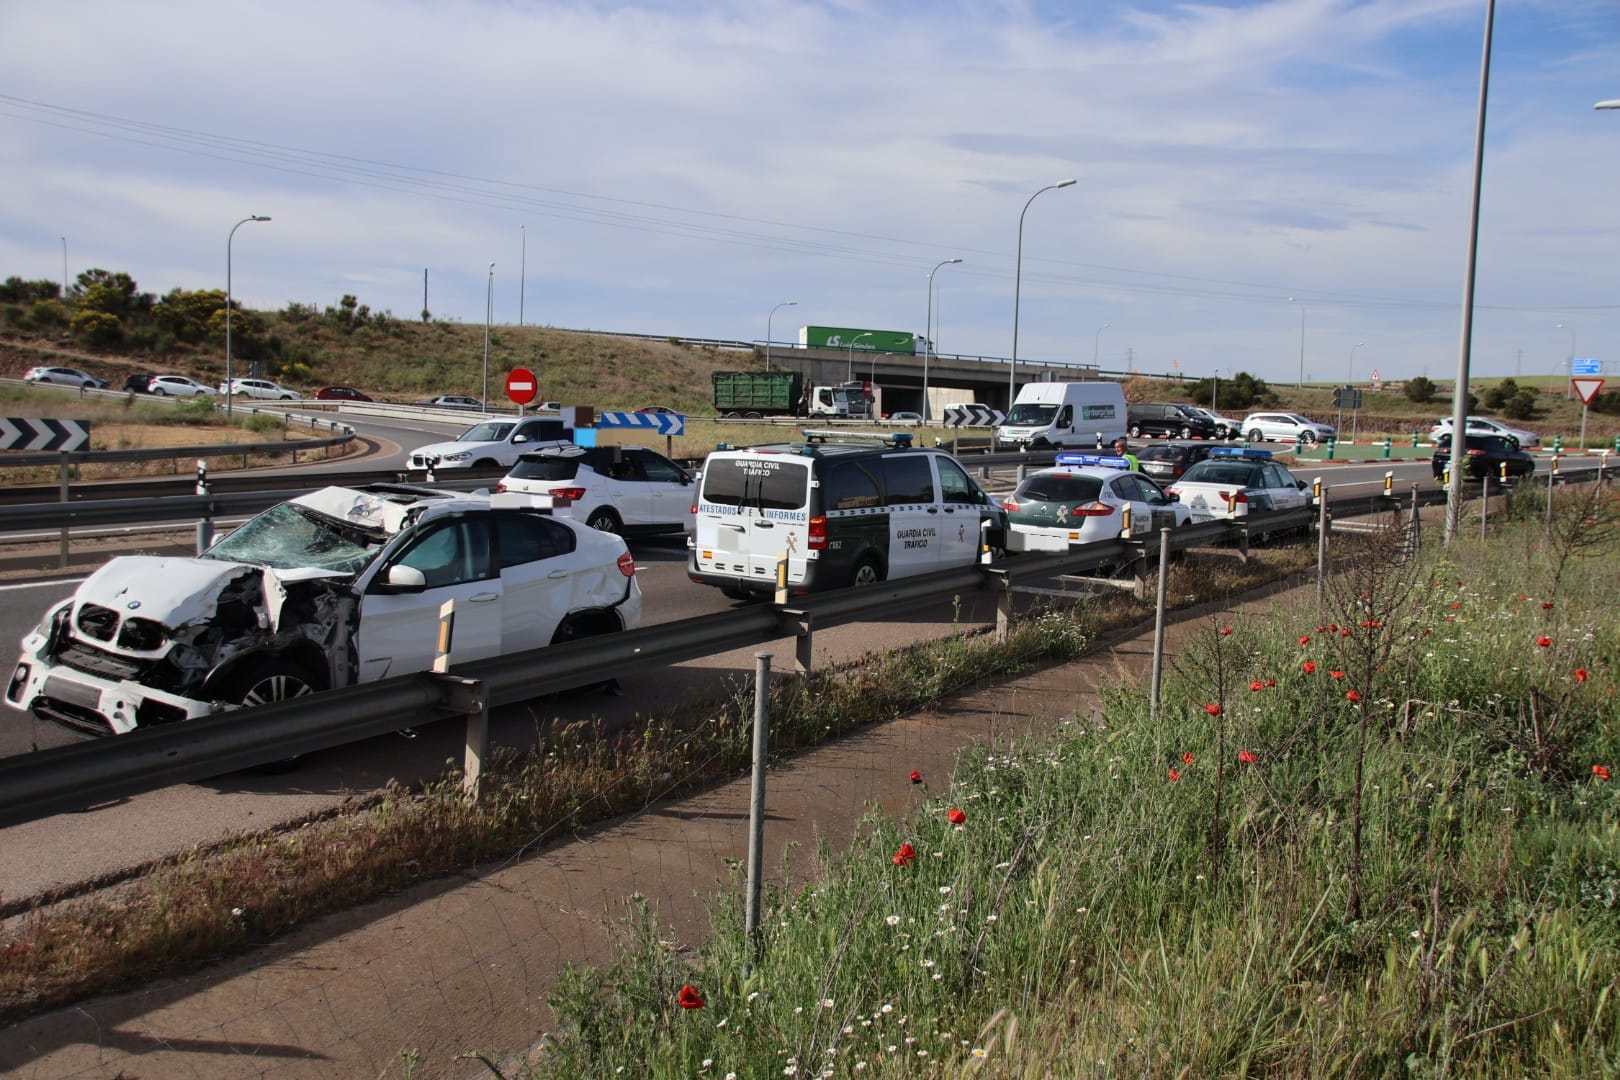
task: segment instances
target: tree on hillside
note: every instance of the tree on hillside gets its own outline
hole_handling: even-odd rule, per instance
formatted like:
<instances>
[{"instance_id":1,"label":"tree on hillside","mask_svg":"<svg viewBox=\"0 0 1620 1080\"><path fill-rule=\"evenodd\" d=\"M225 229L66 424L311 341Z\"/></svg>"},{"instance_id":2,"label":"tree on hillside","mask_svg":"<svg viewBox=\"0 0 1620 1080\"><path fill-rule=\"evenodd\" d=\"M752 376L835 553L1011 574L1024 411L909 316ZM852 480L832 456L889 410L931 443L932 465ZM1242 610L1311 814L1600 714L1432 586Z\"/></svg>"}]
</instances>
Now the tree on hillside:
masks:
<instances>
[{"instance_id":1,"label":"tree on hillside","mask_svg":"<svg viewBox=\"0 0 1620 1080\"><path fill-rule=\"evenodd\" d=\"M219 289L185 290L176 288L165 295L153 309L153 320L162 329L180 341L193 344L202 342L210 337L215 318L219 315L220 339L223 339L223 312L226 300L225 293ZM233 317L233 335L235 329Z\"/></svg>"},{"instance_id":2,"label":"tree on hillside","mask_svg":"<svg viewBox=\"0 0 1620 1080\"><path fill-rule=\"evenodd\" d=\"M0 302L11 303L33 303L38 301L59 299L61 293L61 285L57 282L43 279L26 281L17 276L10 276L0 286Z\"/></svg>"},{"instance_id":3,"label":"tree on hillside","mask_svg":"<svg viewBox=\"0 0 1620 1080\"><path fill-rule=\"evenodd\" d=\"M1201 405L1213 404L1223 409L1244 410L1257 406L1274 406L1278 400L1276 395L1263 380L1258 379L1246 372L1239 372L1232 379L1220 379L1217 395L1213 379L1205 379L1194 385L1190 392L1194 402Z\"/></svg>"},{"instance_id":4,"label":"tree on hillside","mask_svg":"<svg viewBox=\"0 0 1620 1080\"><path fill-rule=\"evenodd\" d=\"M79 273L72 294L77 307L105 313L121 320L145 317L151 310L155 301L152 294L139 292L135 282L127 273L106 271L96 268Z\"/></svg>"},{"instance_id":5,"label":"tree on hillside","mask_svg":"<svg viewBox=\"0 0 1620 1080\"><path fill-rule=\"evenodd\" d=\"M1404 393L1407 399L1415 403L1426 403L1433 400L1437 389L1433 381L1425 376L1418 376L1407 380Z\"/></svg>"}]
</instances>

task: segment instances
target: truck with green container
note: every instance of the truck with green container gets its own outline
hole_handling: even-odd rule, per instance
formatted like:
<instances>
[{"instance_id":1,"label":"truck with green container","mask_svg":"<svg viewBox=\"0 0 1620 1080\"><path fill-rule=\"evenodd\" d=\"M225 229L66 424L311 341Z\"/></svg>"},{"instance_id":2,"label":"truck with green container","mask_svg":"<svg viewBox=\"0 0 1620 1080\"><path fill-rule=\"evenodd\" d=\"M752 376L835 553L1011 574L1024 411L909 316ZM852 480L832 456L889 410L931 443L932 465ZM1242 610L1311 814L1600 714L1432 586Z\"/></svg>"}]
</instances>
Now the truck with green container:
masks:
<instances>
[{"instance_id":1,"label":"truck with green container","mask_svg":"<svg viewBox=\"0 0 1620 1080\"><path fill-rule=\"evenodd\" d=\"M712 373L713 400L717 415L728 418L755 418L802 415L804 407L804 389L802 372L788 370L772 371L720 371Z\"/></svg>"},{"instance_id":2,"label":"truck with green container","mask_svg":"<svg viewBox=\"0 0 1620 1080\"><path fill-rule=\"evenodd\" d=\"M818 326L801 326L799 334L799 345L806 348L847 349L864 353L880 352L913 355L918 352L920 344L918 336L910 332Z\"/></svg>"}]
</instances>

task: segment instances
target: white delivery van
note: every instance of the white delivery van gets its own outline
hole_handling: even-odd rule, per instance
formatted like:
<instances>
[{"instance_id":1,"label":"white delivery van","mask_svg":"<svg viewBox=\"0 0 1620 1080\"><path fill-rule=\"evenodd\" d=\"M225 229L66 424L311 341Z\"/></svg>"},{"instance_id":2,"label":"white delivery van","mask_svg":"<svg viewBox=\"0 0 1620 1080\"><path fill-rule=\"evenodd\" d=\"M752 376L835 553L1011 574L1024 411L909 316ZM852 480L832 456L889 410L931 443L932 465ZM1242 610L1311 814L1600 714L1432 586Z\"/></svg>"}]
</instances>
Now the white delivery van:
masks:
<instances>
[{"instance_id":1,"label":"white delivery van","mask_svg":"<svg viewBox=\"0 0 1620 1080\"><path fill-rule=\"evenodd\" d=\"M1028 383L1019 389L1013 405L997 432L997 441L1034 449L1063 448L1093 448L1105 445L1127 434L1128 421L1126 404L1121 385L1106 381Z\"/></svg>"}]
</instances>

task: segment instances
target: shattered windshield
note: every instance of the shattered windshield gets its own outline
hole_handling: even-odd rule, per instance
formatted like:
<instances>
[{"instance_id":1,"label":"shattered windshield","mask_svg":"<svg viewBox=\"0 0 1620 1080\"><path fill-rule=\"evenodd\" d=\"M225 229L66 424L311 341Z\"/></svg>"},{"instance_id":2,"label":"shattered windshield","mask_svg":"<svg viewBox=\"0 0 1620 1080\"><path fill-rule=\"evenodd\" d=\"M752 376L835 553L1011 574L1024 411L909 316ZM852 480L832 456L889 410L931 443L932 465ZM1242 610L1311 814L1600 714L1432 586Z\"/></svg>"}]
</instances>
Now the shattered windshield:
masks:
<instances>
[{"instance_id":1,"label":"shattered windshield","mask_svg":"<svg viewBox=\"0 0 1620 1080\"><path fill-rule=\"evenodd\" d=\"M455 441L464 442L493 442L504 441L510 433L514 425L510 422L484 422L473 427L458 437Z\"/></svg>"},{"instance_id":2,"label":"shattered windshield","mask_svg":"<svg viewBox=\"0 0 1620 1080\"><path fill-rule=\"evenodd\" d=\"M362 570L389 539L380 531L363 529L290 503L283 503L255 517L213 545L203 557L285 570L312 568L353 575Z\"/></svg>"}]
</instances>

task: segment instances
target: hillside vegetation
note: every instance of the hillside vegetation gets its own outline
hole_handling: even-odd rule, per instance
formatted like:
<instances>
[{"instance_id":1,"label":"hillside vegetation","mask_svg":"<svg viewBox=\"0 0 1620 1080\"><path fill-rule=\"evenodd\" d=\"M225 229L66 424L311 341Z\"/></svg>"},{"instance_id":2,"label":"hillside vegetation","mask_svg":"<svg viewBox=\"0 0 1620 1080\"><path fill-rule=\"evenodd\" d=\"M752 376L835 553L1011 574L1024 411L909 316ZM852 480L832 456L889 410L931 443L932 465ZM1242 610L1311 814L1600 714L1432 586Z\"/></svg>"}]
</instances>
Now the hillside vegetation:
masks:
<instances>
[{"instance_id":1,"label":"hillside vegetation","mask_svg":"<svg viewBox=\"0 0 1620 1080\"><path fill-rule=\"evenodd\" d=\"M0 284L0 376L16 378L38 363L83 367L119 387L127 374L149 371L186 374L213 385L224 379L225 301L223 291L174 289L160 297L142 291L128 274L93 269L81 273L64 301L60 283L9 278ZM485 328L430 317L403 319L346 295L323 309L295 302L271 313L232 307L233 375L247 375L256 364L261 373L307 394L327 384L353 385L381 400L412 401L438 394L484 395ZM506 372L526 366L539 376L540 399L615 409L662 405L693 416L712 415L711 372L756 368L761 359L749 352L553 327L497 325L489 333L487 370L490 402L501 406ZM1529 378L1499 393L1499 378L1474 381L1478 401L1471 411L1570 439L1580 428L1580 405ZM1356 426L1360 432L1425 432L1435 417L1450 410L1449 386L1416 379L1368 391ZM1328 387L1269 385L1242 372L1221 380L1214 404L1230 415L1255 407L1291 409L1331 423L1339 419ZM1210 402L1211 381L1173 383L1136 377L1126 383L1128 399ZM1620 431L1620 393L1603 394L1588 421L1589 436L1607 441Z\"/></svg>"}]
</instances>

